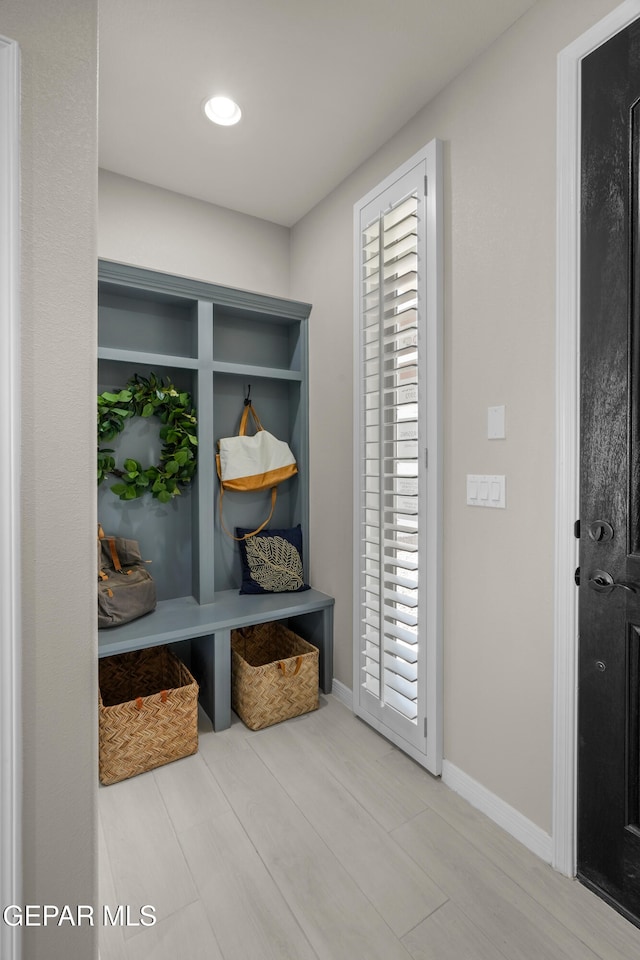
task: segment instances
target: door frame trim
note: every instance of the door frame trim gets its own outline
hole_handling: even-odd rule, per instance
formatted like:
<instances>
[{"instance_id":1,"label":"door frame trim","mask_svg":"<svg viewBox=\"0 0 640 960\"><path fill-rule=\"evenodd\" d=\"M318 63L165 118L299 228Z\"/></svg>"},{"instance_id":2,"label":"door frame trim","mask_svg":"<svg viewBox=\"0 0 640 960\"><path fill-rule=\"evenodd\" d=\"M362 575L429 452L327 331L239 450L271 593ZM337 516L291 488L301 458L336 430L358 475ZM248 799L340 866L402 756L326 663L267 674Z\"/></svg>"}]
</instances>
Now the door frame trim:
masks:
<instances>
[{"instance_id":1,"label":"door frame trim","mask_svg":"<svg viewBox=\"0 0 640 960\"><path fill-rule=\"evenodd\" d=\"M573 535L573 525L579 514L579 415L580 385L579 381L580 281L580 149L581 61L592 52L640 16L640 0L627 0L558 54L557 118L556 331L556 420L555 469L556 477L554 647L554 719L552 863L555 869L568 876L576 875L576 814L578 599L573 577L578 561L578 542Z\"/></svg>"},{"instance_id":2,"label":"door frame trim","mask_svg":"<svg viewBox=\"0 0 640 960\"><path fill-rule=\"evenodd\" d=\"M19 207L20 185L20 48L14 40L0 36L0 209L0 219L0 406L5 416L7 465L0 480L0 528L4 531L0 543L0 843L3 855L0 865L0 902L2 906L22 903L21 831L21 806L20 587L20 399L19 349L20 329L20 221ZM8 960L18 960L20 954L20 930L0 922L0 955Z\"/></svg>"}]
</instances>

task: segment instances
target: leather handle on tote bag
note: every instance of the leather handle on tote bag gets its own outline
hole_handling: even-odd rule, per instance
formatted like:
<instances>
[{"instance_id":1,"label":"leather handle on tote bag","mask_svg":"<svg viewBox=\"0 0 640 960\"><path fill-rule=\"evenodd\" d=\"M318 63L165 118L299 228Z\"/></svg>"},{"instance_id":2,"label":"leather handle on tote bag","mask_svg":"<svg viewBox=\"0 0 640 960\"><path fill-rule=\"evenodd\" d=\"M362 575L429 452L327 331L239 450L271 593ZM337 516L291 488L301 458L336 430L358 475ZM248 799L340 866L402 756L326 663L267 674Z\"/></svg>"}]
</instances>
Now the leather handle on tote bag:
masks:
<instances>
[{"instance_id":1,"label":"leather handle on tote bag","mask_svg":"<svg viewBox=\"0 0 640 960\"><path fill-rule=\"evenodd\" d=\"M249 402L244 407L240 423L239 432L238 436L246 436L249 413L251 414L257 432L261 431L264 429L252 404Z\"/></svg>"}]
</instances>

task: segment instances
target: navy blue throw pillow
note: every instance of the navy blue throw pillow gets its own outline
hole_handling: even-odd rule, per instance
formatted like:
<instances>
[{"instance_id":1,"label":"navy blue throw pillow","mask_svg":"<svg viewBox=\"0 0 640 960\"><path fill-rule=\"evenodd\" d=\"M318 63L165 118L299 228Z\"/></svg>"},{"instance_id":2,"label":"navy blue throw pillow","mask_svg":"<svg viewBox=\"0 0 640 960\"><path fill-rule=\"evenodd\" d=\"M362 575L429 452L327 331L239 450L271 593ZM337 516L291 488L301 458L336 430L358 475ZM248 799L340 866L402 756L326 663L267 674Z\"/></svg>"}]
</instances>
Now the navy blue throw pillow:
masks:
<instances>
[{"instance_id":1,"label":"navy blue throw pillow","mask_svg":"<svg viewBox=\"0 0 640 960\"><path fill-rule=\"evenodd\" d=\"M302 533L300 525L290 529L265 529L254 535L239 542L242 567L242 582L239 594L256 594L282 592L297 592L309 589L309 585L304 582L303 564ZM250 529L236 528L236 536L241 537L250 532Z\"/></svg>"}]
</instances>

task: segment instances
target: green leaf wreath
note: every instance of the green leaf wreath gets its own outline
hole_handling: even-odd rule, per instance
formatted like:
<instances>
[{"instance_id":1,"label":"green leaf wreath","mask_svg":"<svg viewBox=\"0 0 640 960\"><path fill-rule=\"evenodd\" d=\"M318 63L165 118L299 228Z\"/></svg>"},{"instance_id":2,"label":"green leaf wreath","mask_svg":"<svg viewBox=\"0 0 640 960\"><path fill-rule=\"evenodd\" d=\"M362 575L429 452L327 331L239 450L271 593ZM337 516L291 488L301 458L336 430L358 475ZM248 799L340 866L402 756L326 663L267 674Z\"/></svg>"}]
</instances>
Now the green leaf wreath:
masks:
<instances>
[{"instance_id":1,"label":"green leaf wreath","mask_svg":"<svg viewBox=\"0 0 640 960\"><path fill-rule=\"evenodd\" d=\"M122 500L134 500L149 491L153 497L164 503L181 494L181 488L189 484L195 474L197 461L197 419L193 410L189 393L178 391L169 379L162 380L151 373L148 379L135 374L119 392L103 392L97 399L98 445L98 486L111 474L120 479L109 488ZM127 458L119 469L113 456L114 450L101 445L112 440L124 430L127 420L136 416L147 418L155 416L161 420L160 437L163 442L159 464L145 468L135 459Z\"/></svg>"}]
</instances>

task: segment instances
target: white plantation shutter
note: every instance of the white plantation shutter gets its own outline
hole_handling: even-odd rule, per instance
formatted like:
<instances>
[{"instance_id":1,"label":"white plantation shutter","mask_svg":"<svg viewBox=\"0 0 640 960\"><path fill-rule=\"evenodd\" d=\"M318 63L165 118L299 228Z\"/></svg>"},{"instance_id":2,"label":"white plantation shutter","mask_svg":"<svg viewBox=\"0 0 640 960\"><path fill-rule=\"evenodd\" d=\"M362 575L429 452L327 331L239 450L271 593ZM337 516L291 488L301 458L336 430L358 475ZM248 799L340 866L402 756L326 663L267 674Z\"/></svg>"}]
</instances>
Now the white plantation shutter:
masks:
<instances>
[{"instance_id":1,"label":"white plantation shutter","mask_svg":"<svg viewBox=\"0 0 640 960\"><path fill-rule=\"evenodd\" d=\"M440 441L441 319L439 209L440 204L439 143L433 142L355 207L356 293L356 445L354 519L355 592L354 711L437 774L441 765L441 642L439 589L441 566L441 462Z\"/></svg>"}]
</instances>

